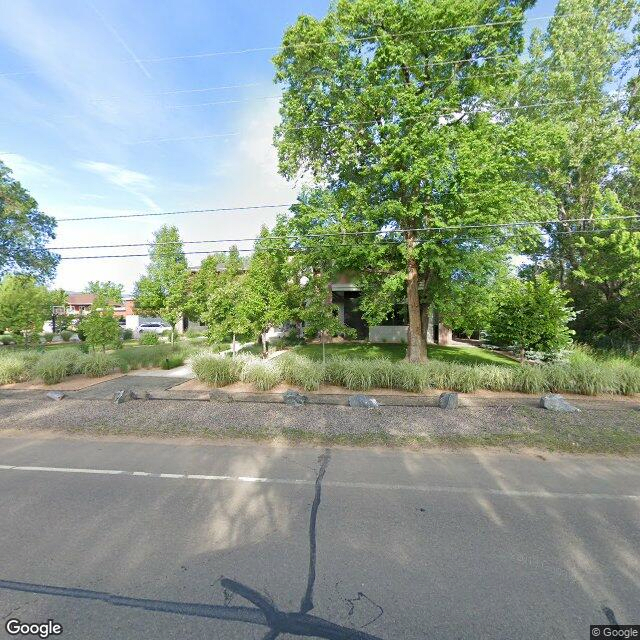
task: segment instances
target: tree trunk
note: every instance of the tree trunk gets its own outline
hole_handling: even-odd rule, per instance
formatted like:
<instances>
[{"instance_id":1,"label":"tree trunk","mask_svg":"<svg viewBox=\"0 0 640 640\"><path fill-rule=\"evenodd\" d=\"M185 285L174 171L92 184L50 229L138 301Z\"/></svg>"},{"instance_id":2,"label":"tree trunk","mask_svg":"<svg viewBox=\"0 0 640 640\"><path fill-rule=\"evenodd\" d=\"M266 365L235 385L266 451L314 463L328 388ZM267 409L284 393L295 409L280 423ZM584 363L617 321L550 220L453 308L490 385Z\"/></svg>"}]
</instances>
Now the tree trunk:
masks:
<instances>
[{"instance_id":1,"label":"tree trunk","mask_svg":"<svg viewBox=\"0 0 640 640\"><path fill-rule=\"evenodd\" d=\"M418 264L414 254L415 244L415 232L406 232L407 256L407 282L406 286L409 321L408 340L406 359L410 362L419 363L426 362L427 358L426 343L422 331L421 314L418 283L419 279Z\"/></svg>"}]
</instances>

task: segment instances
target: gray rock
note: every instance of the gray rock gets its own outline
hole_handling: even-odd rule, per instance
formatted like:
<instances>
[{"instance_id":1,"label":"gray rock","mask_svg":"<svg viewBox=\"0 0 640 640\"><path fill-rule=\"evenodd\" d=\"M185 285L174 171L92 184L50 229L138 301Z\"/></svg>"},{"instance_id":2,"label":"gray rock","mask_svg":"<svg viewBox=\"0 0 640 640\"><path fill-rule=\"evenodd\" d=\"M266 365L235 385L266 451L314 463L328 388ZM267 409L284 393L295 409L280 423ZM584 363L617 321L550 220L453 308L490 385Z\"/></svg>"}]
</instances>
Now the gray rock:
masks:
<instances>
[{"instance_id":1,"label":"gray rock","mask_svg":"<svg viewBox=\"0 0 640 640\"><path fill-rule=\"evenodd\" d=\"M579 412L580 409L568 403L564 397L558 394L548 394L541 397L539 404L539 406L545 409L560 412Z\"/></svg>"},{"instance_id":2,"label":"gray rock","mask_svg":"<svg viewBox=\"0 0 640 640\"><path fill-rule=\"evenodd\" d=\"M370 397L360 394L356 394L358 395L349 396L348 403L350 407L363 408L378 408L379 404L375 398Z\"/></svg>"},{"instance_id":3,"label":"gray rock","mask_svg":"<svg viewBox=\"0 0 640 640\"><path fill-rule=\"evenodd\" d=\"M122 389L114 394L114 402L117 404L122 404L129 400L135 400L140 399L138 395L132 390L128 389Z\"/></svg>"},{"instance_id":4,"label":"gray rock","mask_svg":"<svg viewBox=\"0 0 640 640\"><path fill-rule=\"evenodd\" d=\"M65 393L61 391L50 391L46 393L46 397L52 400L54 400L58 401L66 397Z\"/></svg>"},{"instance_id":5,"label":"gray rock","mask_svg":"<svg viewBox=\"0 0 640 640\"><path fill-rule=\"evenodd\" d=\"M453 410L458 408L459 400L458 393L452 392L443 392L439 397L438 403L440 408L447 410Z\"/></svg>"},{"instance_id":6,"label":"gray rock","mask_svg":"<svg viewBox=\"0 0 640 640\"><path fill-rule=\"evenodd\" d=\"M233 398L231 394L222 390L218 389L214 389L210 391L209 396L210 401L216 402L229 403L233 402Z\"/></svg>"},{"instance_id":7,"label":"gray rock","mask_svg":"<svg viewBox=\"0 0 640 640\"><path fill-rule=\"evenodd\" d=\"M294 390L286 390L282 395L283 402L288 405L295 406L302 406L308 403L308 397Z\"/></svg>"}]
</instances>

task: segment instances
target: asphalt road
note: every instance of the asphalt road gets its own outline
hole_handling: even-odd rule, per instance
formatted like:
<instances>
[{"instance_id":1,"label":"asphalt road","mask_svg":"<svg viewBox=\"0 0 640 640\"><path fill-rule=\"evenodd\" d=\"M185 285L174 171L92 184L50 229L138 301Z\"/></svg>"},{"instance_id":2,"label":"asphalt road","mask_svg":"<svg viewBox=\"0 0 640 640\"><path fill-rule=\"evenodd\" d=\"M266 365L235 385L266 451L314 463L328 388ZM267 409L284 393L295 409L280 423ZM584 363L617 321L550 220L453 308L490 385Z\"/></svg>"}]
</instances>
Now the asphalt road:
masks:
<instances>
[{"instance_id":1,"label":"asphalt road","mask_svg":"<svg viewBox=\"0 0 640 640\"><path fill-rule=\"evenodd\" d=\"M631 459L496 454L485 452L418 452L265 447L215 444L33 437L0 437L0 638L8 619L42 623L50 618L63 625L63 639L243 639L312 637L361 639L552 638L589 638L589 624L640 623L640 463Z\"/></svg>"}]
</instances>

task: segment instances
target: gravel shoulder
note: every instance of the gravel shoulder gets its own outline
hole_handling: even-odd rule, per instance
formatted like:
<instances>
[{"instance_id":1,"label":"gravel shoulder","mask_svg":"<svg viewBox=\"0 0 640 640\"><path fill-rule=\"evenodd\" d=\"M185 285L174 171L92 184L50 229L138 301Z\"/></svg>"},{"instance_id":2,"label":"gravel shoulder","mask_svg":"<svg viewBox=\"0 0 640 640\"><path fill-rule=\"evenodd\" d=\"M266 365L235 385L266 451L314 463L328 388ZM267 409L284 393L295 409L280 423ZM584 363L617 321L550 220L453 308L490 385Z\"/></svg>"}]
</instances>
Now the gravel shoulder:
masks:
<instances>
[{"instance_id":1,"label":"gravel shoulder","mask_svg":"<svg viewBox=\"0 0 640 640\"><path fill-rule=\"evenodd\" d=\"M191 399L132 400L118 406L111 400L95 398L66 398L61 401L46 400L41 394L12 392L0 395L0 430L49 430L74 433L123 435L153 437L183 437L263 440L282 439L291 442L334 444L430 447L493 446L526 447L582 453L640 454L640 408L634 403L597 403L578 413L564 414L547 411L534 406L509 404L463 407L453 411L445 411L436 407L383 406L377 409L356 409L344 406L312 405L297 407L271 403L238 402L222 403Z\"/></svg>"}]
</instances>

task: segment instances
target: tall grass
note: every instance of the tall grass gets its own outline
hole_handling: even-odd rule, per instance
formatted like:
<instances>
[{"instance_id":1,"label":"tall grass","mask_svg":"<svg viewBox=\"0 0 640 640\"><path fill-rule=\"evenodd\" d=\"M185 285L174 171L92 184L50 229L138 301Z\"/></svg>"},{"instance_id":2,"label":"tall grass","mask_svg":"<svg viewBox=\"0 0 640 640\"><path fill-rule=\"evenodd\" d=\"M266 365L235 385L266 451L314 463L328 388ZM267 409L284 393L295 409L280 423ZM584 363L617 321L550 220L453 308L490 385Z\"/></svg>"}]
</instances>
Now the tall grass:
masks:
<instances>
[{"instance_id":1,"label":"tall grass","mask_svg":"<svg viewBox=\"0 0 640 640\"><path fill-rule=\"evenodd\" d=\"M282 381L282 375L279 366L274 361L255 359L247 359L242 364L242 368L240 374L240 379L242 382L251 383L260 391L266 391L273 388Z\"/></svg>"},{"instance_id":2,"label":"tall grass","mask_svg":"<svg viewBox=\"0 0 640 640\"><path fill-rule=\"evenodd\" d=\"M83 359L86 355L76 349L69 348L46 352L36 361L32 369L32 377L40 379L46 384L55 384L60 382L68 376L81 372L83 365Z\"/></svg>"},{"instance_id":3,"label":"tall grass","mask_svg":"<svg viewBox=\"0 0 640 640\"><path fill-rule=\"evenodd\" d=\"M16 352L14 353L4 353L0 354L0 384L8 384L28 380L33 358L26 353L22 352Z\"/></svg>"},{"instance_id":4,"label":"tall grass","mask_svg":"<svg viewBox=\"0 0 640 640\"><path fill-rule=\"evenodd\" d=\"M280 369L282 381L294 386L298 386L308 391L318 390L325 380L326 373L324 365L320 362L314 362L309 359L293 353L287 353L277 358L276 362Z\"/></svg>"},{"instance_id":5,"label":"tall grass","mask_svg":"<svg viewBox=\"0 0 640 640\"><path fill-rule=\"evenodd\" d=\"M258 390L267 390L282 382L309 390L318 390L322 384L338 385L356 391L366 391L376 388L387 388L410 392L421 392L427 389L443 389L467 393L482 390L501 392L511 391L538 394L549 392L572 393L587 395L640 393L640 368L627 359L613 357L600 358L585 350L578 349L569 353L565 360L559 362L511 366L489 365L469 365L453 362L431 360L424 365L380 359L335 357L327 360L325 364L291 352L269 362L248 355L225 359L206 352L194 359L194 371L199 379L219 387L239 380L253 384Z\"/></svg>"},{"instance_id":6,"label":"tall grass","mask_svg":"<svg viewBox=\"0 0 640 640\"><path fill-rule=\"evenodd\" d=\"M191 360L192 368L194 373L199 380L216 387L224 386L239 381L242 364L239 360L217 355L207 351L203 351L193 356Z\"/></svg>"},{"instance_id":7,"label":"tall grass","mask_svg":"<svg viewBox=\"0 0 640 640\"><path fill-rule=\"evenodd\" d=\"M146 345L126 347L118 351L113 354L117 360L122 370L129 370L154 367L161 367L166 359L180 356L185 358L189 351L188 347L182 345L160 344L155 345ZM142 334L145 335L156 335L154 334Z\"/></svg>"}]
</instances>

